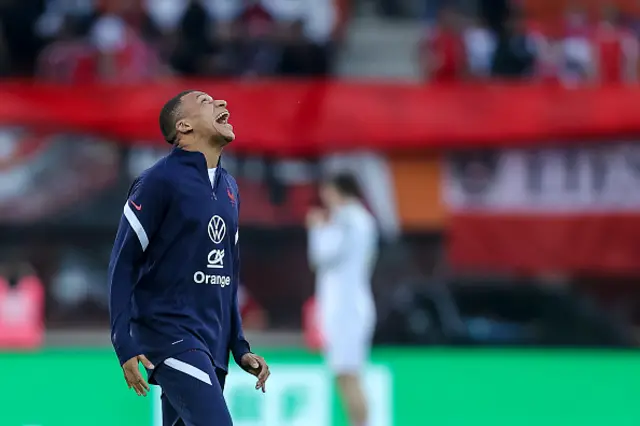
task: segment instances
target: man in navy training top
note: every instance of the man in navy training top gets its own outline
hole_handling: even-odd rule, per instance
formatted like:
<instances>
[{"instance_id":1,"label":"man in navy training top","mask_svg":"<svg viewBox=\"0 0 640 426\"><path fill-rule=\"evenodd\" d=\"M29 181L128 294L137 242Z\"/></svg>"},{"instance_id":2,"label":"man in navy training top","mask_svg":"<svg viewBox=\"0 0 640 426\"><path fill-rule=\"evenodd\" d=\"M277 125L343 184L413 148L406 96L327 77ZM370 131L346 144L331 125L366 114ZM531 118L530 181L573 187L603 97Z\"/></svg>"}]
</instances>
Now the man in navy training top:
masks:
<instances>
[{"instance_id":1,"label":"man in navy training top","mask_svg":"<svg viewBox=\"0 0 640 426\"><path fill-rule=\"evenodd\" d=\"M147 370L149 383L162 386L163 426L225 426L233 424L222 393L227 372L230 351L239 366L257 377L256 389L264 391L269 369L263 358L252 353L243 333L237 298L239 279L239 250L238 217L240 202L236 181L219 165L223 147L235 139L226 102L199 91L186 91L169 100L160 112L160 126L166 141L174 146L171 153L139 176L131 185L109 264L111 337L127 383L139 395L145 396L149 388L139 371L139 361Z\"/></svg>"}]
</instances>

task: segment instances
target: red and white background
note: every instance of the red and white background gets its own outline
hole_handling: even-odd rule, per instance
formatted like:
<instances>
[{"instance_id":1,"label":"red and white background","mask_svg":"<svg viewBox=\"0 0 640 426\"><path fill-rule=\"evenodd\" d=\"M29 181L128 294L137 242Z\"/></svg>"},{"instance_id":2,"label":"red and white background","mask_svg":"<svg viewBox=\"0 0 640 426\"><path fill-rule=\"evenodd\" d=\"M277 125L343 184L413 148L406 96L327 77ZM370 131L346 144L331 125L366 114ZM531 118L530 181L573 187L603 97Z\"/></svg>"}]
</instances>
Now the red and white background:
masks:
<instances>
[{"instance_id":1,"label":"red and white background","mask_svg":"<svg viewBox=\"0 0 640 426\"><path fill-rule=\"evenodd\" d=\"M451 214L449 252L452 263L461 268L528 273L542 271L557 272L633 273L639 271L640 238L640 145L629 142L611 142L606 144L582 148L516 149L476 152L448 156L442 178L444 200Z\"/></svg>"},{"instance_id":2,"label":"red and white background","mask_svg":"<svg viewBox=\"0 0 640 426\"><path fill-rule=\"evenodd\" d=\"M640 271L640 148L640 111L637 107L640 89L618 86L568 90L547 86L466 84L445 87L343 82L284 82L208 83L174 81L161 84L127 86L89 85L72 88L10 81L0 87L0 255L18 263L26 261L38 269L46 289L48 325L72 326L81 317L84 325L103 324L107 317L104 274L124 195L133 178L169 149L157 130L158 106L185 87L199 87L229 101L238 137L224 157L224 165L236 176L243 194L243 277L248 300L259 300L273 327L300 326L300 308L313 292L313 277L307 265L303 214L317 201L316 188L319 178L331 170L351 170L362 182L367 204L379 221L386 241L403 241L407 254L381 263L374 278L375 289L388 288L412 273L402 261L428 274L443 250L453 271L493 274L585 274L636 276Z\"/></svg>"}]
</instances>

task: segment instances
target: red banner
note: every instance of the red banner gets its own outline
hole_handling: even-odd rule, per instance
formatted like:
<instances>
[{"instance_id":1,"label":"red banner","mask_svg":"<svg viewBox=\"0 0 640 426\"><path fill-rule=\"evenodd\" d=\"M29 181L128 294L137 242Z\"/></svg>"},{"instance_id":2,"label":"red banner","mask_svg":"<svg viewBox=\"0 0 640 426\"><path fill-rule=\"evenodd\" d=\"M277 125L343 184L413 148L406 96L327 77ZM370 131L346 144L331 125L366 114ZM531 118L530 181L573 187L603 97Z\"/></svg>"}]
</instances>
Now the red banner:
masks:
<instances>
[{"instance_id":1,"label":"red banner","mask_svg":"<svg viewBox=\"0 0 640 426\"><path fill-rule=\"evenodd\" d=\"M488 147L526 146L534 144L597 140L640 134L640 87L613 87L568 90L546 86L468 85L436 87L407 84L384 84L337 82L283 82L279 81L237 82L186 81L177 80L159 84L128 86L93 85L87 86L61 86L17 82L0 84L0 125L35 125L42 129L88 132L130 142L163 144L157 124L158 113L165 101L184 89L195 88L228 101L238 138L234 149L253 153L287 155L313 155L328 151L341 151L367 148L388 152Z\"/></svg>"},{"instance_id":2,"label":"red banner","mask_svg":"<svg viewBox=\"0 0 640 426\"><path fill-rule=\"evenodd\" d=\"M609 213L596 215L583 214L550 216L530 214L520 215L456 214L452 218L448 235L448 252L451 263L461 270L515 272L524 274L570 272L617 274L637 276L640 272L640 218L637 213L620 214Z\"/></svg>"}]
</instances>

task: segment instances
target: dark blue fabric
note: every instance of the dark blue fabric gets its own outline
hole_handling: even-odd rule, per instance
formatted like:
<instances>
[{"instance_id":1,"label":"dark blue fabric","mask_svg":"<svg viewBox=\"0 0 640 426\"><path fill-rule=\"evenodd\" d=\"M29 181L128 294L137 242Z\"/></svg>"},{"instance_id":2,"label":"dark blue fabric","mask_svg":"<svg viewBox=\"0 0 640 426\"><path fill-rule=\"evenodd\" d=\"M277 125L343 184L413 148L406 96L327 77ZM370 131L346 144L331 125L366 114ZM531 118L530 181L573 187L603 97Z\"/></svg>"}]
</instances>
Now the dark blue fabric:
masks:
<instances>
[{"instance_id":1,"label":"dark blue fabric","mask_svg":"<svg viewBox=\"0 0 640 426\"><path fill-rule=\"evenodd\" d=\"M162 388L162 394L161 398L163 426L232 426L232 421L226 403L223 397L224 382L227 374L219 369L214 368L210 359L206 354L200 351L190 351L172 357L206 373L210 378L211 384L206 383L183 372L163 364L157 366L154 378Z\"/></svg>"},{"instance_id":2,"label":"dark blue fabric","mask_svg":"<svg viewBox=\"0 0 640 426\"><path fill-rule=\"evenodd\" d=\"M251 349L244 337L237 300L239 277L239 252L235 237L238 230L239 197L237 183L222 167L218 167L213 187L210 183L204 154L174 148L170 154L159 161L135 180L128 194L129 215L134 214L135 218L123 216L116 236L109 267L111 330L112 342L121 364L135 355L144 354L157 366L166 358L190 349L199 349L208 354L217 368L227 371L230 350L237 362ZM146 250L134 226L137 220L140 224L149 240Z\"/></svg>"}]
</instances>

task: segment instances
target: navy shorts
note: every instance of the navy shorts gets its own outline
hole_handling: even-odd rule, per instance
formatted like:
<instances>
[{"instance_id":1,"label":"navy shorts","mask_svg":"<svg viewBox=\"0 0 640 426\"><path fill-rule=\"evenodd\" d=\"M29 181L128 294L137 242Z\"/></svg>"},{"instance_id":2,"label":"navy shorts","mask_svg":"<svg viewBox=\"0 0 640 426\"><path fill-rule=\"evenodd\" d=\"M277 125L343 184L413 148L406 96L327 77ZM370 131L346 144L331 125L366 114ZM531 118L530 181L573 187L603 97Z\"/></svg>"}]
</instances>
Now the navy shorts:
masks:
<instances>
[{"instance_id":1,"label":"navy shorts","mask_svg":"<svg viewBox=\"0 0 640 426\"><path fill-rule=\"evenodd\" d=\"M153 378L162 389L162 408L163 426L233 426L230 414L223 396L224 381L226 377L226 372L215 368L210 358L205 352L198 350L191 350L167 359L153 370Z\"/></svg>"}]
</instances>

